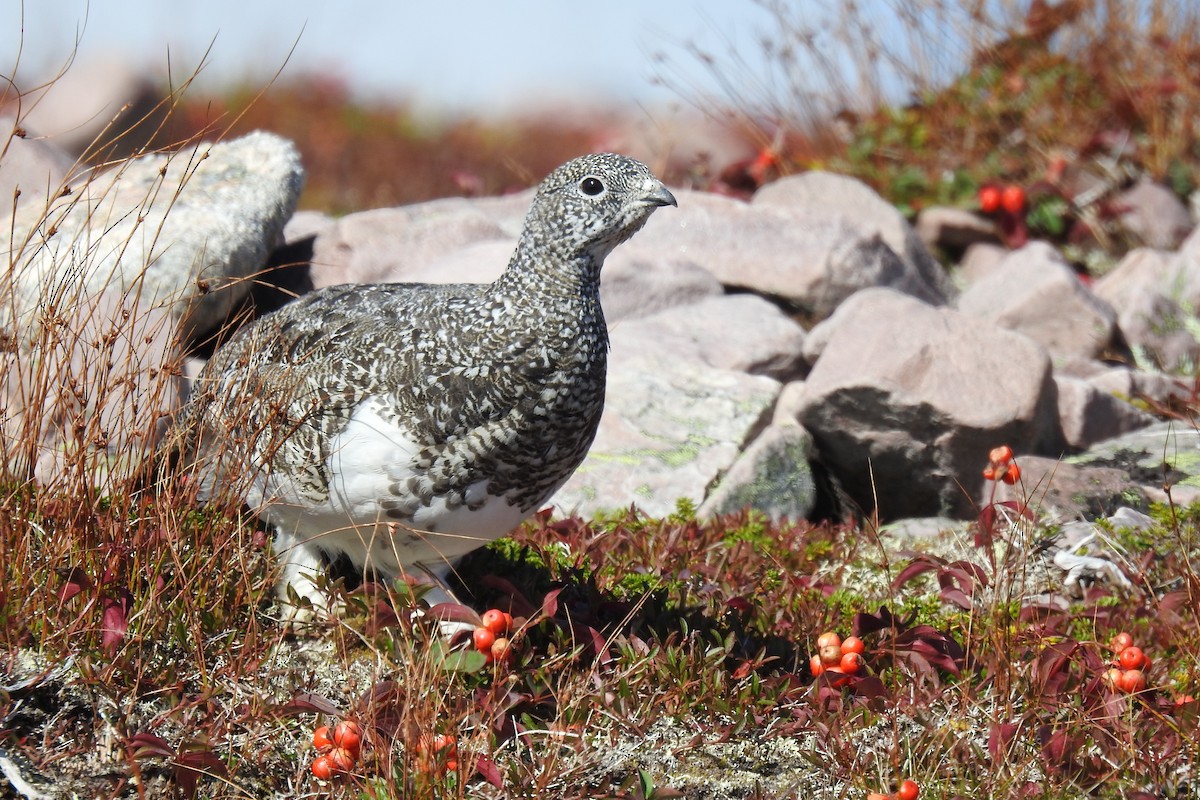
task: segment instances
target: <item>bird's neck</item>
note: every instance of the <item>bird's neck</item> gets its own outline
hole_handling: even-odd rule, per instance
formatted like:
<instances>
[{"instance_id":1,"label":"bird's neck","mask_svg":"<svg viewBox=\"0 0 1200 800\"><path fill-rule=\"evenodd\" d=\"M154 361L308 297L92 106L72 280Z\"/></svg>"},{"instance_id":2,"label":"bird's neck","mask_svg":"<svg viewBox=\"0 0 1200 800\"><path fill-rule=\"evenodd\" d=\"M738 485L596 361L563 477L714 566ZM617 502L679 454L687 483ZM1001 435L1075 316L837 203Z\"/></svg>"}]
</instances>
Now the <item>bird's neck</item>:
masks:
<instances>
[{"instance_id":1,"label":"bird's neck","mask_svg":"<svg viewBox=\"0 0 1200 800\"><path fill-rule=\"evenodd\" d=\"M574 347L607 352L607 330L600 301L600 275L603 259L585 251L550 255L543 245L527 250L523 239L506 270L491 287L494 296L503 300L506 306L516 309L537 309L538 324L545 336L552 338L566 337L574 340Z\"/></svg>"},{"instance_id":2,"label":"bird's neck","mask_svg":"<svg viewBox=\"0 0 1200 800\"><path fill-rule=\"evenodd\" d=\"M555 248L551 243L533 240L523 235L506 270L492 286L498 293L525 300L537 298L555 307L562 307L576 314L582 311L580 305L594 305L599 310L600 274L604 257L584 249Z\"/></svg>"}]
</instances>

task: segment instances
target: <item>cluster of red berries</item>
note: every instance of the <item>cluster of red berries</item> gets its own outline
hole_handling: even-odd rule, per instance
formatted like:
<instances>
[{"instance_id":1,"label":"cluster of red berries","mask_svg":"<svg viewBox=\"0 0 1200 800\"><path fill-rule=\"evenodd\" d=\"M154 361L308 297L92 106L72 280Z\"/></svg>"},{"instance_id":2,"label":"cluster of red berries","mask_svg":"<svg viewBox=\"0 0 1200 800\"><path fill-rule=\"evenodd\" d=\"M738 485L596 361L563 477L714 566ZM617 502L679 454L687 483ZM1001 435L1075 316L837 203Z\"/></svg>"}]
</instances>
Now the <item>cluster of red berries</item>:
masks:
<instances>
[{"instance_id":1,"label":"cluster of red berries","mask_svg":"<svg viewBox=\"0 0 1200 800\"><path fill-rule=\"evenodd\" d=\"M821 634L817 640L818 652L810 657L810 668L815 678L827 672L847 676L856 674L863 665L863 654L865 647L863 640L855 636L850 636L843 640L834 632L828 631Z\"/></svg>"},{"instance_id":2,"label":"cluster of red berries","mask_svg":"<svg viewBox=\"0 0 1200 800\"><path fill-rule=\"evenodd\" d=\"M475 628L472 637L472 643L476 650L485 654L489 664L497 662L504 663L511 661L513 654L513 646L509 637L513 624L513 617L509 613L496 609L490 609L483 614L481 619L482 625Z\"/></svg>"},{"instance_id":3,"label":"cluster of red berries","mask_svg":"<svg viewBox=\"0 0 1200 800\"><path fill-rule=\"evenodd\" d=\"M982 473L986 480L993 481L998 480L1010 485L1017 483L1022 475L1019 466L1014 460L1014 455L1012 449L1007 444L993 449L989 452L989 464Z\"/></svg>"},{"instance_id":4,"label":"cluster of red berries","mask_svg":"<svg viewBox=\"0 0 1200 800\"><path fill-rule=\"evenodd\" d=\"M919 787L917 783L910 779L905 779L900 784L896 792L890 794L874 793L874 792L866 794L866 800L916 800L919 796Z\"/></svg>"},{"instance_id":5,"label":"cluster of red berries","mask_svg":"<svg viewBox=\"0 0 1200 800\"><path fill-rule=\"evenodd\" d=\"M434 775L440 777L450 772L456 772L458 768L458 744L455 736L447 734L438 734L431 737L424 736L418 741L416 756L416 769L421 773Z\"/></svg>"},{"instance_id":6,"label":"cluster of red berries","mask_svg":"<svg viewBox=\"0 0 1200 800\"><path fill-rule=\"evenodd\" d=\"M1002 209L1009 214L1017 215L1023 212L1026 206L1026 194L1020 186L1014 185L1001 186L994 184L986 184L978 190L978 201L980 210L986 214L994 214Z\"/></svg>"},{"instance_id":7,"label":"cluster of red berries","mask_svg":"<svg viewBox=\"0 0 1200 800\"><path fill-rule=\"evenodd\" d=\"M312 742L318 753L311 765L313 776L325 782L349 773L353 769L361 754L363 735L361 726L352 721L342 720L331 727L323 725L314 730Z\"/></svg>"},{"instance_id":8,"label":"cluster of red berries","mask_svg":"<svg viewBox=\"0 0 1200 800\"><path fill-rule=\"evenodd\" d=\"M1147 680L1145 674L1151 666L1151 661L1141 648L1136 646L1130 633L1122 632L1116 635L1111 643L1111 648L1116 655L1112 665L1103 675L1103 683L1112 690L1128 694L1133 694L1143 691L1147 688Z\"/></svg>"}]
</instances>

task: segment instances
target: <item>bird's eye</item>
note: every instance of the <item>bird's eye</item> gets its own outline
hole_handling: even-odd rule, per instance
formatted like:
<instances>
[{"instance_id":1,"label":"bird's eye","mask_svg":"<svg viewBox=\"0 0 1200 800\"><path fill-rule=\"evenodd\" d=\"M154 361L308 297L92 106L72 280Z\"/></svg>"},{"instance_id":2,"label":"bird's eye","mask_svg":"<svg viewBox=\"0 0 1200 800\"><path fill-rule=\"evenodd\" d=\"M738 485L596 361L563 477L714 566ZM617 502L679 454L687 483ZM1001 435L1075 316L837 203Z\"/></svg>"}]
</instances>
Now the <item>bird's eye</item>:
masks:
<instances>
[{"instance_id":1,"label":"bird's eye","mask_svg":"<svg viewBox=\"0 0 1200 800\"><path fill-rule=\"evenodd\" d=\"M600 179L590 176L583 179L579 184L583 193L589 196L596 196L603 192L605 188L604 184Z\"/></svg>"}]
</instances>

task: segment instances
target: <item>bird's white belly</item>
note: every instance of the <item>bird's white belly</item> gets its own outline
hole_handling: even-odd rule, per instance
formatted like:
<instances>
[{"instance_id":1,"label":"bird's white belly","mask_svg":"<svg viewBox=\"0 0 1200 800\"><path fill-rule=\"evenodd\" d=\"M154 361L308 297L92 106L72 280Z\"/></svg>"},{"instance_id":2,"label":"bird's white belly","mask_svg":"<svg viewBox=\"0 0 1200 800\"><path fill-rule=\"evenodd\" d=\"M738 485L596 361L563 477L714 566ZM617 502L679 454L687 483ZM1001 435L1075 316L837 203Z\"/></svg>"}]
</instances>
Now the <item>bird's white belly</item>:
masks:
<instances>
[{"instance_id":1,"label":"bird's white belly","mask_svg":"<svg viewBox=\"0 0 1200 800\"><path fill-rule=\"evenodd\" d=\"M467 489L467 497L474 509L463 503L451 509L444 498L435 497L429 505L419 505L410 521L400 522L388 519L383 502L394 497L393 486L405 487L407 479L418 475L412 464L420 448L410 433L380 415L371 401L361 404L333 443L326 465L331 481L327 498L319 504L304 500L288 477L267 476L263 484L259 514L296 544L312 544L329 553L346 553L357 566L372 566L394 574L416 563L435 564L462 555L510 532L526 515L503 498L487 495L487 480L478 480Z\"/></svg>"}]
</instances>

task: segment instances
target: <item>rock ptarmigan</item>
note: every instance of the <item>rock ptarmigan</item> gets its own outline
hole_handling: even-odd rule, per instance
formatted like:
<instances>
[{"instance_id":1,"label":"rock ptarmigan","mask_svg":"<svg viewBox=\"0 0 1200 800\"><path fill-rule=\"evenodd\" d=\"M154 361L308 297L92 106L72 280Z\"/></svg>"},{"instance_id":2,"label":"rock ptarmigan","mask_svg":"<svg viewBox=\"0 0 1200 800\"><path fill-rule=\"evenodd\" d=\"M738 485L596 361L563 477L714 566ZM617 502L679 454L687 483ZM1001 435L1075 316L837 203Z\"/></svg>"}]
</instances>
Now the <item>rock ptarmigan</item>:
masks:
<instances>
[{"instance_id":1,"label":"rock ptarmigan","mask_svg":"<svg viewBox=\"0 0 1200 800\"><path fill-rule=\"evenodd\" d=\"M435 285L413 284L341 285L313 292L242 329L217 351L200 374L171 439L174 460L196 478L201 501L223 495L246 504L275 530L275 549L282 562L280 594L290 614L305 613L289 602L290 590L319 609L330 609L317 581L323 565L343 553L357 568L395 576L418 569L443 577L452 559L506 534L545 502L582 462L593 439L603 407L608 339L599 294L601 265L608 254L640 229L657 207L676 204L675 198L644 164L622 155L602 154L579 157L554 170L538 188L515 251L504 273L492 284Z\"/></svg>"}]
</instances>

